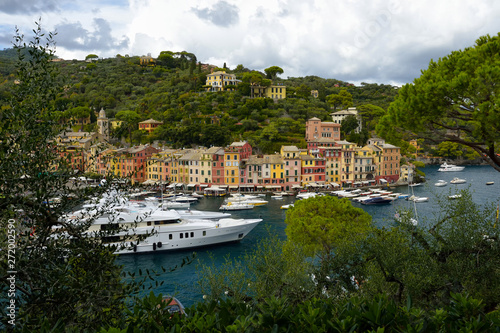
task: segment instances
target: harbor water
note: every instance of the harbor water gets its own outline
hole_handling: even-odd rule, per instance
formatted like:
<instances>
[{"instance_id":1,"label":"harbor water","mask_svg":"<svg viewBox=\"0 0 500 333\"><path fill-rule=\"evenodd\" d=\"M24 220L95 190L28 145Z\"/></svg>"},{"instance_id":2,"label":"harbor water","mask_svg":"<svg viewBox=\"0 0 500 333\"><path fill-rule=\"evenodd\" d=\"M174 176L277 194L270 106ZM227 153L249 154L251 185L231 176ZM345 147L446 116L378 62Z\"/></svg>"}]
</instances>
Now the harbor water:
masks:
<instances>
[{"instance_id":1,"label":"harbor water","mask_svg":"<svg viewBox=\"0 0 500 333\"><path fill-rule=\"evenodd\" d=\"M159 281L164 281L163 285L152 289L156 293L175 295L186 307L203 300L197 286L197 279L196 268L197 264L216 265L224 263L227 257L238 258L244 253L256 248L260 240L266 237L271 233L285 240L285 225L286 210L280 210L280 206L292 203L296 200L294 196L286 196L281 200L274 199L268 194L265 199L269 204L256 207L252 210L230 212L234 218L255 218L259 217L264 220L240 242L207 247L184 251L168 251L145 254L137 254L125 255L118 257L118 264L123 265L125 271L133 272L153 270L161 274L155 278ZM463 189L467 189L471 192L474 202L481 204L489 202L496 205L500 203L500 173L489 166L468 166L461 172L438 172L438 166L428 166L422 170L426 175L426 183L420 186L412 187L407 186L391 188L393 192L429 197L429 202L415 203L401 199L395 200L391 205L371 206L353 202L354 206L362 208L372 216L375 223L379 226L390 225L394 223L394 215L400 209L416 209L419 220L429 220L440 209L436 198L445 198ZM200 199L198 203L192 204L192 209L212 211L217 211L225 198L206 197ZM189 256L196 251L196 258L192 264L179 267L183 259ZM465 179L467 183L454 185L449 183L455 177ZM442 187L437 187L433 184L442 179L447 181L449 185ZM168 272L174 266L179 266L174 272ZM486 185L487 182L494 182L494 185ZM163 273L162 267L168 271Z\"/></svg>"}]
</instances>

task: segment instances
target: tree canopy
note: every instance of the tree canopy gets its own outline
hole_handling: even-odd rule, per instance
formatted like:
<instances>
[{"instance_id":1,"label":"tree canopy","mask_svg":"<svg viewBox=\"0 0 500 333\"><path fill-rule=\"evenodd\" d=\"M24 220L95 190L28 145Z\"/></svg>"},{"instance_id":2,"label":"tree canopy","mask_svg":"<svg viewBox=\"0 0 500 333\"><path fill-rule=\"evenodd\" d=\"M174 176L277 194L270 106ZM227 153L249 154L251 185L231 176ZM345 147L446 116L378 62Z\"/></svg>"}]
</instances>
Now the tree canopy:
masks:
<instances>
[{"instance_id":1,"label":"tree canopy","mask_svg":"<svg viewBox=\"0 0 500 333\"><path fill-rule=\"evenodd\" d=\"M499 172L500 170L500 159L498 143L500 142L500 77L500 34L492 37L488 35L479 38L474 46L459 51L455 51L437 61L431 61L428 68L413 83L404 85L400 90L398 95L377 127L377 132L384 137L391 140L404 139L419 137L435 143L446 141L455 142L472 148Z\"/></svg>"}]
</instances>

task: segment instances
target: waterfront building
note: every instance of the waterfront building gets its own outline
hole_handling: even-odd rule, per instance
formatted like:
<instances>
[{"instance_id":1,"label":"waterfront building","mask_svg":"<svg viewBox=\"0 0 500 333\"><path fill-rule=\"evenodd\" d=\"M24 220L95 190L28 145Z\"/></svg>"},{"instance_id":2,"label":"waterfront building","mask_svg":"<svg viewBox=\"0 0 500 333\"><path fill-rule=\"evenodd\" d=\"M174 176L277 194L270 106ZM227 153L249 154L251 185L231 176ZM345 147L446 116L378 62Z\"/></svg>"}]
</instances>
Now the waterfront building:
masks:
<instances>
[{"instance_id":1,"label":"waterfront building","mask_svg":"<svg viewBox=\"0 0 500 333\"><path fill-rule=\"evenodd\" d=\"M158 149L148 145L141 145L128 148L125 148L117 150L113 158L114 162L112 167L114 167L113 173L120 177L130 178L133 183L137 182L142 184L146 179L146 174L147 160L154 154L158 152Z\"/></svg>"},{"instance_id":2,"label":"waterfront building","mask_svg":"<svg viewBox=\"0 0 500 333\"><path fill-rule=\"evenodd\" d=\"M319 147L319 154L324 157L326 162L325 167L325 183L334 183L338 185L342 184L341 183L342 157L342 145L337 143L333 146L323 146Z\"/></svg>"},{"instance_id":3,"label":"waterfront building","mask_svg":"<svg viewBox=\"0 0 500 333\"><path fill-rule=\"evenodd\" d=\"M262 189L263 187L262 170L263 160L262 156L255 155L251 155L247 160L246 158L244 166L246 178L245 179L245 187L247 190L254 189Z\"/></svg>"},{"instance_id":4,"label":"waterfront building","mask_svg":"<svg viewBox=\"0 0 500 333\"><path fill-rule=\"evenodd\" d=\"M284 167L285 177L283 186L286 191L297 189L301 187L301 160L300 158L301 150L294 146L282 146L280 152L282 158L284 162Z\"/></svg>"},{"instance_id":5,"label":"waterfront building","mask_svg":"<svg viewBox=\"0 0 500 333\"><path fill-rule=\"evenodd\" d=\"M375 182L376 168L374 161L375 159L371 149L365 146L366 147L359 147L355 148L354 165L354 185L367 185Z\"/></svg>"},{"instance_id":6,"label":"waterfront building","mask_svg":"<svg viewBox=\"0 0 500 333\"><path fill-rule=\"evenodd\" d=\"M284 175L284 165L282 157L280 154L274 154L272 155L264 155L262 159L262 177L264 188L270 190L283 190L284 182L285 182Z\"/></svg>"},{"instance_id":7,"label":"waterfront building","mask_svg":"<svg viewBox=\"0 0 500 333\"><path fill-rule=\"evenodd\" d=\"M224 163L225 165L225 153L223 147L212 147L208 149L207 153L211 155L212 161L212 169L211 167L212 180L211 184L218 185L225 185Z\"/></svg>"}]
</instances>

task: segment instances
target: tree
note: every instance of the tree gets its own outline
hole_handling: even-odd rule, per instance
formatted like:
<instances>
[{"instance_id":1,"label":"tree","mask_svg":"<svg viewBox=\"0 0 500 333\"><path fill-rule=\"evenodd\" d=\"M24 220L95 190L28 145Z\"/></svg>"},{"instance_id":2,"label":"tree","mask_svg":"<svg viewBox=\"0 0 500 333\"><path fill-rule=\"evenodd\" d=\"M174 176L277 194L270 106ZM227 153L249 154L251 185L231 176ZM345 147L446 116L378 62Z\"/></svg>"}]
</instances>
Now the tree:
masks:
<instances>
[{"instance_id":1,"label":"tree","mask_svg":"<svg viewBox=\"0 0 500 333\"><path fill-rule=\"evenodd\" d=\"M89 60L89 59L91 60L98 59L98 55L94 54L88 54L85 59L85 60Z\"/></svg>"},{"instance_id":2,"label":"tree","mask_svg":"<svg viewBox=\"0 0 500 333\"><path fill-rule=\"evenodd\" d=\"M120 279L121 269L115 262L114 248L105 246L84 233L92 221L69 223L63 217L75 204L101 192L101 188L79 190L71 185L70 178L74 176L74 171L67 159L61 158L58 153L54 138L63 128L56 120L57 111L54 102L61 91L59 83L62 81L50 60L53 55L53 34L44 35L38 22L32 41L26 45L18 30L15 37L15 47L19 52L16 78L20 83L12 87L12 97L7 108L3 109L0 121L0 229L11 236L0 238L0 247L6 255L2 259L0 273L0 315L2 327L11 329L12 312L7 307L15 302L15 328L21 331L40 331L42 326L47 330L96 331L108 321L120 317L125 306L124 299L133 291ZM22 50L29 50L30 59L26 60L22 54ZM58 206L51 203L54 197L61 198Z\"/></svg>"},{"instance_id":3,"label":"tree","mask_svg":"<svg viewBox=\"0 0 500 333\"><path fill-rule=\"evenodd\" d=\"M351 106L352 106L353 102L352 95L348 92L346 88L341 88L338 94L331 94L325 97L328 104L336 111L338 107L347 108Z\"/></svg>"},{"instance_id":4,"label":"tree","mask_svg":"<svg viewBox=\"0 0 500 333\"><path fill-rule=\"evenodd\" d=\"M274 82L276 79L278 74L283 74L283 69L277 66L271 66L271 67L264 69L264 71L266 74L268 79L270 79Z\"/></svg>"},{"instance_id":5,"label":"tree","mask_svg":"<svg viewBox=\"0 0 500 333\"><path fill-rule=\"evenodd\" d=\"M331 256L333 250L341 244L347 242L351 242L357 239L365 237L371 226L371 216L362 209L353 207L349 200L328 196L322 196L296 202L293 208L288 211L285 221L287 225L286 229L286 233L290 241L300 244L310 254L314 254L325 260Z\"/></svg>"},{"instance_id":6,"label":"tree","mask_svg":"<svg viewBox=\"0 0 500 333\"><path fill-rule=\"evenodd\" d=\"M349 115L342 120L341 125L341 134L343 134L343 138L355 131L358 127L358 121L355 115Z\"/></svg>"},{"instance_id":7,"label":"tree","mask_svg":"<svg viewBox=\"0 0 500 333\"><path fill-rule=\"evenodd\" d=\"M500 140L500 87L498 83L500 79L500 34L493 37L487 35L479 38L473 47L466 48L462 51L455 51L436 62L431 60L428 68L413 83L404 85L400 90L398 95L377 127L377 132L387 140L404 139L410 135L418 136L436 143L446 141L455 142L472 148L495 169L500 171L500 160L498 144Z\"/></svg>"},{"instance_id":8,"label":"tree","mask_svg":"<svg viewBox=\"0 0 500 333\"><path fill-rule=\"evenodd\" d=\"M370 129L374 129L380 118L380 117L384 116L386 112L385 111L384 109L378 106L371 104L365 104L357 107L358 113L361 117L363 120L364 124L363 128L367 128L368 132Z\"/></svg>"}]
</instances>

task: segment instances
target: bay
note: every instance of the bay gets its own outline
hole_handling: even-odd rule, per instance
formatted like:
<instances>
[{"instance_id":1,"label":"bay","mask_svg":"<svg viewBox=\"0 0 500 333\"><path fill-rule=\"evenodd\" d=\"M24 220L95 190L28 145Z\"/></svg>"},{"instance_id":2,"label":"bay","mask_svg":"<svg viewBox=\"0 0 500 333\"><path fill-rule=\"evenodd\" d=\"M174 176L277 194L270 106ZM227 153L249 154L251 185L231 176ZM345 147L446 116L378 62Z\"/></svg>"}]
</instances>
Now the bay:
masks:
<instances>
[{"instance_id":1,"label":"bay","mask_svg":"<svg viewBox=\"0 0 500 333\"><path fill-rule=\"evenodd\" d=\"M266 199L269 203L264 206L259 206L252 210L231 212L233 218L254 218L259 217L264 220L240 242L207 247L184 251L169 252L169 251L144 254L125 255L118 257L117 263L123 265L125 271L132 272L154 270L161 273L156 279L165 282L160 286L152 289L155 294L176 295L186 307L203 300L202 296L197 287L197 281L204 278L197 275L196 265L200 264L213 265L217 266L223 264L227 258L238 258L246 252L256 248L260 240L272 234L286 240L285 225L286 210L279 209L283 205L295 202L295 196L286 197L282 200L276 200L267 195ZM463 189L468 189L472 194L472 198L476 203L483 204L489 202L496 205L500 203L500 173L489 166L467 166L463 172L438 172L438 166L432 165L421 169L426 175L426 182L423 186L411 187L405 186L397 187L390 189L396 192L429 197L429 201L415 204L402 199L395 200L392 205L374 206L368 206L353 202L354 206L362 208L372 216L374 221L378 226L391 225L394 221L394 214L400 209L416 209L420 221L429 221L439 210L437 199L452 195ZM217 211L225 198L204 197L191 207L197 210ZM172 273L167 270L181 264L183 259L190 255L196 251L196 258L192 264L179 267ZM455 177L466 179L466 184L453 185L448 182ZM435 187L434 183L441 179L447 181L448 185L444 187ZM495 182L487 187L486 182ZM162 267L166 268L167 272L163 272Z\"/></svg>"}]
</instances>

